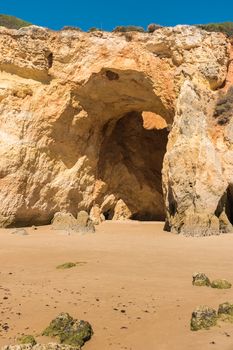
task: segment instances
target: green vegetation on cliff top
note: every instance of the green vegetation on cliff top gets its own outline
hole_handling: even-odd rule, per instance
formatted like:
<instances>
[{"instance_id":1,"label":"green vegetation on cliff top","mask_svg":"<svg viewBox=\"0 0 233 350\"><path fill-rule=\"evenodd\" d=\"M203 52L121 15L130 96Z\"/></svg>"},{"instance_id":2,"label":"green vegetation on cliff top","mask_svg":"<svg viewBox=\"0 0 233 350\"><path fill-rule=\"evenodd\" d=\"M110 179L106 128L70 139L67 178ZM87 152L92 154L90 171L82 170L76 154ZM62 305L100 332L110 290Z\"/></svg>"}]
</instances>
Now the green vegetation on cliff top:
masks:
<instances>
[{"instance_id":1,"label":"green vegetation on cliff top","mask_svg":"<svg viewBox=\"0 0 233 350\"><path fill-rule=\"evenodd\" d=\"M224 33L229 36L233 36L233 22L224 22L220 23L216 23L202 24L195 25L198 27L207 31L212 32L220 32ZM6 15L2 14L0 14L0 26L3 26L7 28L14 29L19 29L19 28L31 25L32 24L28 22L13 16ZM141 32L145 32L143 27L131 26L118 26L112 31L118 32L137 31ZM148 26L148 31L150 32L149 28L153 25L154 26L154 24L152 24ZM159 25L155 25L156 26L155 30L161 27ZM73 27L74 30L77 27ZM68 26L67 29L69 28Z\"/></svg>"},{"instance_id":2,"label":"green vegetation on cliff top","mask_svg":"<svg viewBox=\"0 0 233 350\"><path fill-rule=\"evenodd\" d=\"M25 21L20 19L13 16L6 15L0 14L0 26L3 26L10 29L19 29L19 28L31 25L31 23Z\"/></svg>"},{"instance_id":3,"label":"green vegetation on cliff top","mask_svg":"<svg viewBox=\"0 0 233 350\"><path fill-rule=\"evenodd\" d=\"M224 33L229 36L233 36L233 22L223 22L221 23L213 23L197 25L197 27L198 27L210 32L220 32Z\"/></svg>"}]
</instances>

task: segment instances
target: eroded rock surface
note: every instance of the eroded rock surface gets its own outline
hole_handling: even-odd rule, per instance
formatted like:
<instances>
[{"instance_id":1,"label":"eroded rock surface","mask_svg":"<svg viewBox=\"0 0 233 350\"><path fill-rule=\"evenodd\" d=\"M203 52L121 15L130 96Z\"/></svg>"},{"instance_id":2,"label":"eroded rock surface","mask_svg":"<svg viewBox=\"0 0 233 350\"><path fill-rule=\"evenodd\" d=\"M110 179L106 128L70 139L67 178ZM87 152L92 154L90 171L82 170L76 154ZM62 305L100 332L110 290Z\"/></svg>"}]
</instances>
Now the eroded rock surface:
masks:
<instances>
[{"instance_id":1,"label":"eroded rock surface","mask_svg":"<svg viewBox=\"0 0 233 350\"><path fill-rule=\"evenodd\" d=\"M48 224L56 212L69 212L76 218L79 211L86 210L96 224L106 219L124 220L130 218L142 220L162 220L167 216L166 227L171 230L189 235L205 235L232 231L233 216L230 204L233 200L233 156L232 151L233 135L231 111L215 114L216 103L230 92L231 77L228 73L231 47L225 36L219 33L208 33L195 27L185 26L158 29L152 34L132 32L130 38L123 33L112 33L100 32L86 33L69 30L55 32L39 27L32 26L18 30L0 29L0 226ZM227 78L227 88L222 89Z\"/></svg>"}]
</instances>

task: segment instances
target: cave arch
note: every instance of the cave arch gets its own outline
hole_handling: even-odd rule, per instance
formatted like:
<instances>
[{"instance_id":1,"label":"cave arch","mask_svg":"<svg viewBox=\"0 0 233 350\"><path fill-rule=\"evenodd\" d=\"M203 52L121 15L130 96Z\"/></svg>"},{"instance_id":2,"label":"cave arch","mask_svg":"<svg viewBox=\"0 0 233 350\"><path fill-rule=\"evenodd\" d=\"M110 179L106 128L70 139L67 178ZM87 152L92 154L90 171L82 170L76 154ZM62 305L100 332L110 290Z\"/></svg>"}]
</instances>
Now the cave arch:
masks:
<instances>
[{"instance_id":1,"label":"cave arch","mask_svg":"<svg viewBox=\"0 0 233 350\"><path fill-rule=\"evenodd\" d=\"M174 119L174 93L173 86L166 78L162 79L163 89L161 89L160 83L154 84L153 79L143 72L122 67L103 67L100 71L94 72L80 88L74 92L80 104L87 115L86 122L90 127L86 133L91 146L85 148L85 154L89 159L94 171L93 176L94 181L91 201L88 209L96 222L101 222L103 218L117 220L128 218L139 220L165 220L165 210L162 186L162 170L163 160L166 150L168 134Z\"/></svg>"},{"instance_id":2,"label":"cave arch","mask_svg":"<svg viewBox=\"0 0 233 350\"><path fill-rule=\"evenodd\" d=\"M161 220L165 220L165 211L162 187L162 177L161 173L162 169L163 159L166 149L168 134L165 122L160 129L156 129L152 121L142 116L151 116L142 112L133 111L123 115L116 120L110 121L103 126L102 135L102 141L100 149L97 167L97 178L106 184L107 187L105 195L113 196L115 200L111 200L108 206L103 207L103 213L106 219L118 219L117 215L121 215L121 213L117 213L119 200L121 203L121 209L126 218L143 221ZM126 206L122 209L122 202ZM123 210L127 207L126 214ZM158 118L161 125L161 120Z\"/></svg>"}]
</instances>

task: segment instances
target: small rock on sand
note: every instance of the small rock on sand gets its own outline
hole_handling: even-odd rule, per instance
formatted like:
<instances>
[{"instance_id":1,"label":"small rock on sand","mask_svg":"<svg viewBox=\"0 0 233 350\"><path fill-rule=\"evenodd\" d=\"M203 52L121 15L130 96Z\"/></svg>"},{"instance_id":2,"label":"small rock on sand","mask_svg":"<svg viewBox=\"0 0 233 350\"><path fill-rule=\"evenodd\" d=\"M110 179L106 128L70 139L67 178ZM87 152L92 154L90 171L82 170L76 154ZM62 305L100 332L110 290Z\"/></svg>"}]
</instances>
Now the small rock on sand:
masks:
<instances>
[{"instance_id":1,"label":"small rock on sand","mask_svg":"<svg viewBox=\"0 0 233 350\"><path fill-rule=\"evenodd\" d=\"M194 273L192 277L193 277L193 279L192 284L196 286L210 286L211 284L209 278L203 273Z\"/></svg>"},{"instance_id":2,"label":"small rock on sand","mask_svg":"<svg viewBox=\"0 0 233 350\"><path fill-rule=\"evenodd\" d=\"M223 289L230 289L232 285L230 282L224 279L217 279L211 282L211 286L212 288Z\"/></svg>"},{"instance_id":3,"label":"small rock on sand","mask_svg":"<svg viewBox=\"0 0 233 350\"><path fill-rule=\"evenodd\" d=\"M233 304L228 303L230 302L227 302L220 304L218 310L218 316L221 320L226 321L233 322Z\"/></svg>"},{"instance_id":4,"label":"small rock on sand","mask_svg":"<svg viewBox=\"0 0 233 350\"><path fill-rule=\"evenodd\" d=\"M207 306L199 306L193 311L191 319L191 323L190 326L192 331L196 331L202 329L208 329L211 327L216 325L217 323L217 314L215 310Z\"/></svg>"},{"instance_id":5,"label":"small rock on sand","mask_svg":"<svg viewBox=\"0 0 233 350\"><path fill-rule=\"evenodd\" d=\"M31 344L32 346L37 344L36 340L35 340L34 336L30 335L24 335L22 336L18 339L20 344Z\"/></svg>"},{"instance_id":6,"label":"small rock on sand","mask_svg":"<svg viewBox=\"0 0 233 350\"><path fill-rule=\"evenodd\" d=\"M91 325L86 321L74 319L67 313L60 313L55 319L51 321L50 325L45 329L42 335L48 336L50 337L54 337L58 336L61 343L79 347L83 346L85 342L89 340L93 336L93 331Z\"/></svg>"}]
</instances>

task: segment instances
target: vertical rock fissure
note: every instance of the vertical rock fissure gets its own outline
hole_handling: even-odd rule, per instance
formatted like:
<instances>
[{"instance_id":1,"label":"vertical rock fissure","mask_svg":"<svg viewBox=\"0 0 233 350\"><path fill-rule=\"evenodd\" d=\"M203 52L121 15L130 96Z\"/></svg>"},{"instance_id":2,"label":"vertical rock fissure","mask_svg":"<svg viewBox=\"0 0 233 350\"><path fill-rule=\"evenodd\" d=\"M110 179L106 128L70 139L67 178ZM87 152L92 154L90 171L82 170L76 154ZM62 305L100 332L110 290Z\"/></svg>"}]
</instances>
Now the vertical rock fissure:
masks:
<instances>
[{"instance_id":1,"label":"vertical rock fissure","mask_svg":"<svg viewBox=\"0 0 233 350\"><path fill-rule=\"evenodd\" d=\"M233 224L233 184L230 184L227 189L226 196L226 214L231 224Z\"/></svg>"}]
</instances>

